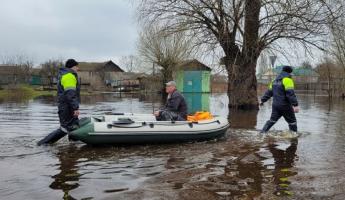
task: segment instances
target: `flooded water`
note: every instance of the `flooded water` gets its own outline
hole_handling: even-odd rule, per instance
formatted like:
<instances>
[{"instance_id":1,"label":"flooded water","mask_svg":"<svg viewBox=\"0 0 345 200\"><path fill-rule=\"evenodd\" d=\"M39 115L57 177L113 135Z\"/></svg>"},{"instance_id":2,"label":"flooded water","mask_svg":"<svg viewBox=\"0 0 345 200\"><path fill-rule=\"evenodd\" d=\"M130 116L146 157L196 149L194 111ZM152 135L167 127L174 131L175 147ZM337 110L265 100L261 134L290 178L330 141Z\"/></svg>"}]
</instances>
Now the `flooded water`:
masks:
<instances>
[{"instance_id":1,"label":"flooded water","mask_svg":"<svg viewBox=\"0 0 345 200\"><path fill-rule=\"evenodd\" d=\"M296 138L289 134L287 125L282 118L267 136L260 135L258 131L269 117L271 109L269 104L262 107L259 111L241 112L230 111L231 128L223 139L196 143L157 145L92 147L78 142L70 142L65 138L51 146L36 146L36 142L58 126L57 108L53 97L44 97L26 102L1 102L0 110L0 199L147 199L307 199L345 199L345 101L328 101L326 97L299 96L301 112L297 114L300 136ZM161 105L159 98L141 96L121 98L112 94L82 97L81 117L93 114L101 114L108 111L120 112L151 113ZM217 115L228 116L227 97L223 94L214 94L199 102L190 104L192 106L197 104ZM202 105L204 101L209 105Z\"/></svg>"}]
</instances>

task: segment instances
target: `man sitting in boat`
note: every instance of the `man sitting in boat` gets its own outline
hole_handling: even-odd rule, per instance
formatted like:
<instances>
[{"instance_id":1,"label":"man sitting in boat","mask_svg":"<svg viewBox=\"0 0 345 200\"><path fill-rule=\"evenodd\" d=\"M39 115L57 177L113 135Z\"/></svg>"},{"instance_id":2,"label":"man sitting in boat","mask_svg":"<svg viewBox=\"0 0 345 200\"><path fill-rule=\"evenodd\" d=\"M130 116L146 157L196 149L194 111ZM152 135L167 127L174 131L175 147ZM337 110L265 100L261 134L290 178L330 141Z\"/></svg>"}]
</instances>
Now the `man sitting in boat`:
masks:
<instances>
[{"instance_id":1,"label":"man sitting in boat","mask_svg":"<svg viewBox=\"0 0 345 200\"><path fill-rule=\"evenodd\" d=\"M176 86L176 82L174 81L170 81L166 83L166 93L168 94L167 101L164 107L158 111L155 111L154 114L156 117L157 121L185 121L187 118L187 105L185 99L181 93L177 91Z\"/></svg>"}]
</instances>

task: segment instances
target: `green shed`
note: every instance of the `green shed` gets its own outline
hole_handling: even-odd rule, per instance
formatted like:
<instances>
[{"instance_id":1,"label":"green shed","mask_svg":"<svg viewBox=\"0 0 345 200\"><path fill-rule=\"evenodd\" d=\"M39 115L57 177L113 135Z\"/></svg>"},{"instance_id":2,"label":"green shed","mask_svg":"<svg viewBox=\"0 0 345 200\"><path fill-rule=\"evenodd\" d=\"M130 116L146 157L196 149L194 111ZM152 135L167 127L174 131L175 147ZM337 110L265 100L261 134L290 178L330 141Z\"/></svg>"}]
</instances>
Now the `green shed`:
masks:
<instances>
[{"instance_id":1,"label":"green shed","mask_svg":"<svg viewBox=\"0 0 345 200\"><path fill-rule=\"evenodd\" d=\"M191 114L192 114L198 111L210 111L210 94L208 93L185 93L183 94L186 100L188 108L188 113Z\"/></svg>"},{"instance_id":2,"label":"green shed","mask_svg":"<svg viewBox=\"0 0 345 200\"><path fill-rule=\"evenodd\" d=\"M37 75L31 75L30 81L30 85L42 85L42 80L41 76Z\"/></svg>"},{"instance_id":3,"label":"green shed","mask_svg":"<svg viewBox=\"0 0 345 200\"><path fill-rule=\"evenodd\" d=\"M210 92L210 83L211 69L204 64L195 59L183 62L176 67L176 72L175 70L174 78L176 81L178 90L185 93L206 93Z\"/></svg>"},{"instance_id":4,"label":"green shed","mask_svg":"<svg viewBox=\"0 0 345 200\"><path fill-rule=\"evenodd\" d=\"M43 69L39 68L34 68L31 70L31 74L29 82L30 85L42 85L43 81L42 83L42 77L41 70Z\"/></svg>"}]
</instances>

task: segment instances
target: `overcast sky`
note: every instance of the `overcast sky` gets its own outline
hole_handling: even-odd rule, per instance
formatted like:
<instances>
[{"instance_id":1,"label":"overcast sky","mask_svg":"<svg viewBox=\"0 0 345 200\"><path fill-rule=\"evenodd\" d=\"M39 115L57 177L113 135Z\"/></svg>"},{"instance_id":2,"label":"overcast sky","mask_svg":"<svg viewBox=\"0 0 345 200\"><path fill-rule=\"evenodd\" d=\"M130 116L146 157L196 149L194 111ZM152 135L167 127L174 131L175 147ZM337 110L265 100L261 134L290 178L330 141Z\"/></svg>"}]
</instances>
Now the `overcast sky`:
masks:
<instances>
[{"instance_id":1,"label":"overcast sky","mask_svg":"<svg viewBox=\"0 0 345 200\"><path fill-rule=\"evenodd\" d=\"M135 53L137 34L138 36L135 8L130 0L1 0L0 13L0 56L26 55L30 57L36 64L52 58L74 58L80 61L105 61L111 59L117 62L121 56L126 56Z\"/></svg>"},{"instance_id":2,"label":"overcast sky","mask_svg":"<svg viewBox=\"0 0 345 200\"><path fill-rule=\"evenodd\" d=\"M136 54L136 45L138 34L138 26L136 20L136 9L133 4L134 0L1 0L0 13L0 58L19 55L24 55L30 58L37 65L49 59L55 59L60 58L65 59L70 58L74 58L79 61L106 61L110 59L119 64L121 57ZM279 56L275 65L284 64L291 64L296 66L306 60L314 64L319 61L319 57L307 58L300 50L296 57L289 56L290 60L285 59L283 56ZM200 60L208 64L217 63L213 57Z\"/></svg>"}]
</instances>

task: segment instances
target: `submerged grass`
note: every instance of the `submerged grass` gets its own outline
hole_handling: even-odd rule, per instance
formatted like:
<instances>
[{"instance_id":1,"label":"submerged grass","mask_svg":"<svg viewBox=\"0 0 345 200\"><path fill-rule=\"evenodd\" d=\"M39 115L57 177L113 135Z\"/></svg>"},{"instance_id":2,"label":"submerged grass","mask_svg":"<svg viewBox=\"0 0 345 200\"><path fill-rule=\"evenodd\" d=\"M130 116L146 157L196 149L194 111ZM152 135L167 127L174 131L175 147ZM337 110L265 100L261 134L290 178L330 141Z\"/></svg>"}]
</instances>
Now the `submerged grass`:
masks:
<instances>
[{"instance_id":1,"label":"submerged grass","mask_svg":"<svg viewBox=\"0 0 345 200\"><path fill-rule=\"evenodd\" d=\"M56 91L51 91L37 90L39 89L32 87L34 86L26 85L19 85L15 86L12 86L5 89L0 90L0 99L5 100L11 100L18 99L23 100L32 99L41 96L52 96L56 95Z\"/></svg>"}]
</instances>

